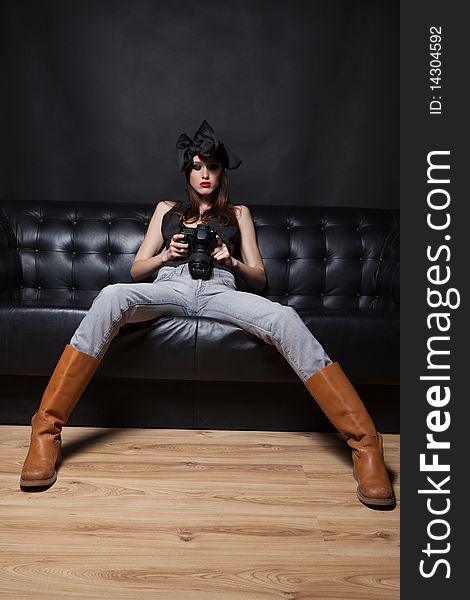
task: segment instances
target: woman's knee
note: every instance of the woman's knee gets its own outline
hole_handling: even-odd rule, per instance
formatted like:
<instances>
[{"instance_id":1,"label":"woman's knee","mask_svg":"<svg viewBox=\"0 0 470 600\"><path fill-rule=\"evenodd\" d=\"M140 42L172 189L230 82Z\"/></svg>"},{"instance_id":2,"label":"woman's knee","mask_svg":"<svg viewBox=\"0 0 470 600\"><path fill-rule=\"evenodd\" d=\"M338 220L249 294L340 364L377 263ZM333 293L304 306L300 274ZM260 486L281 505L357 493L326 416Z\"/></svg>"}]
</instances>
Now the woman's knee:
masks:
<instances>
[{"instance_id":1,"label":"woman's knee","mask_svg":"<svg viewBox=\"0 0 470 600\"><path fill-rule=\"evenodd\" d=\"M126 287L125 284L121 284L117 283L115 284L110 284L102 288L99 293L97 297L113 297L116 295L120 295L124 291L122 287Z\"/></svg>"},{"instance_id":2,"label":"woman's knee","mask_svg":"<svg viewBox=\"0 0 470 600\"><path fill-rule=\"evenodd\" d=\"M101 289L95 300L116 300L114 299L122 300L126 300L130 295L131 289L131 285L126 284L115 283L117 284L110 284Z\"/></svg>"},{"instance_id":3,"label":"woman's knee","mask_svg":"<svg viewBox=\"0 0 470 600\"><path fill-rule=\"evenodd\" d=\"M273 329L285 333L298 329L299 327L303 329L306 325L293 307L278 304L273 314L272 321Z\"/></svg>"},{"instance_id":4,"label":"woman's knee","mask_svg":"<svg viewBox=\"0 0 470 600\"><path fill-rule=\"evenodd\" d=\"M95 311L98 310L106 312L116 313L123 313L128 310L131 297L131 286L124 284L110 284L101 290L95 299L91 308Z\"/></svg>"},{"instance_id":5,"label":"woman's knee","mask_svg":"<svg viewBox=\"0 0 470 600\"><path fill-rule=\"evenodd\" d=\"M293 307L289 306L283 305L276 303L276 310L274 311L275 317L282 321L291 320L297 321L300 318L297 312Z\"/></svg>"}]
</instances>

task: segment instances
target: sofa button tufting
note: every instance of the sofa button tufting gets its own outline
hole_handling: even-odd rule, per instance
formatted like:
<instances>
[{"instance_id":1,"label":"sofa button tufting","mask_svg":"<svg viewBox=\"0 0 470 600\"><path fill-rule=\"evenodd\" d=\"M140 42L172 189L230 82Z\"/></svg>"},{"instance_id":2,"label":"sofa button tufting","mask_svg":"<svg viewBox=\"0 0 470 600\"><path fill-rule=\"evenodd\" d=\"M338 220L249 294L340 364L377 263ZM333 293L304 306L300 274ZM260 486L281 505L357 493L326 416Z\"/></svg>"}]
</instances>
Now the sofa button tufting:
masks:
<instances>
[{"instance_id":1,"label":"sofa button tufting","mask_svg":"<svg viewBox=\"0 0 470 600\"><path fill-rule=\"evenodd\" d=\"M362 294L358 293L357 292L356 297L360 297L361 295Z\"/></svg>"},{"instance_id":2,"label":"sofa button tufting","mask_svg":"<svg viewBox=\"0 0 470 600\"><path fill-rule=\"evenodd\" d=\"M107 254L109 258L111 255L111 253L109 252Z\"/></svg>"},{"instance_id":3,"label":"sofa button tufting","mask_svg":"<svg viewBox=\"0 0 470 600\"><path fill-rule=\"evenodd\" d=\"M35 249L35 252L37 253L40 251L37 249Z\"/></svg>"}]
</instances>

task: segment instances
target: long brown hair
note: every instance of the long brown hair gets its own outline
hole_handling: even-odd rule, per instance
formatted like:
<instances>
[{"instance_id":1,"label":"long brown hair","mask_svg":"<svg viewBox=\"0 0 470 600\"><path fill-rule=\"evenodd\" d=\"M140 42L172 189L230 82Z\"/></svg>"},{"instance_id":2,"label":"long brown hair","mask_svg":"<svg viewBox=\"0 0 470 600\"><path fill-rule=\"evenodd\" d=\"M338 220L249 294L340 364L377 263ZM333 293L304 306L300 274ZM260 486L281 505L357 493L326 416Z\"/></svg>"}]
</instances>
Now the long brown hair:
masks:
<instances>
[{"instance_id":1,"label":"long brown hair","mask_svg":"<svg viewBox=\"0 0 470 600\"><path fill-rule=\"evenodd\" d=\"M226 226L230 224L236 224L237 220L235 210L235 206L229 202L228 177L224 168L223 170L219 186L217 190L217 195L213 204L212 208L204 212L204 220L213 219L217 219L221 226ZM200 216L199 207L199 196L189 183L189 176L192 165L192 163L185 172L187 183L187 197L190 203L190 207L186 210L184 216L182 212L183 202L176 205L173 210L183 217L186 222L194 222L198 220Z\"/></svg>"}]
</instances>

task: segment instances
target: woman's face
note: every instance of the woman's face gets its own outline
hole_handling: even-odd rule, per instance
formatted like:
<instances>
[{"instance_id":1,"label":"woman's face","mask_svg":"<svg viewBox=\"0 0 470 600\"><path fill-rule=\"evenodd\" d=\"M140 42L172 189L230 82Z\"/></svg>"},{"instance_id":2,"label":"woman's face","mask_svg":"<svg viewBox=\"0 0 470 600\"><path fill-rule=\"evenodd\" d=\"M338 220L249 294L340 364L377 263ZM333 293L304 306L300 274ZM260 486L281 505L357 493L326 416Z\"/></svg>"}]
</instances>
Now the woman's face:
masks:
<instances>
[{"instance_id":1,"label":"woman's face","mask_svg":"<svg viewBox=\"0 0 470 600\"><path fill-rule=\"evenodd\" d=\"M201 196L210 196L219 186L223 170L222 164L218 159L210 157L206 158L195 156L190 171L189 182L192 188Z\"/></svg>"}]
</instances>

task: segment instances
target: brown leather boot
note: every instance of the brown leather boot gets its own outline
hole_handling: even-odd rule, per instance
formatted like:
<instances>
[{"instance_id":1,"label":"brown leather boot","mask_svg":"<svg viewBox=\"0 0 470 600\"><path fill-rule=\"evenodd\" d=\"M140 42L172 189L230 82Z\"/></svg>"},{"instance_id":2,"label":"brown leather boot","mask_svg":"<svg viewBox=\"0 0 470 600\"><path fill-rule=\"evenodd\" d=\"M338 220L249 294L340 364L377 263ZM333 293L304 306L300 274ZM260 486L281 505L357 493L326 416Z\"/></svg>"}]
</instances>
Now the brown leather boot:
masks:
<instances>
[{"instance_id":1,"label":"brown leather boot","mask_svg":"<svg viewBox=\"0 0 470 600\"><path fill-rule=\"evenodd\" d=\"M61 461L61 431L72 411L100 363L98 359L67 345L64 350L58 362L44 393L38 410L32 418L32 427L30 447L22 469L20 483L21 489L44 487L52 485L57 480L56 465Z\"/></svg>"},{"instance_id":2,"label":"brown leather boot","mask_svg":"<svg viewBox=\"0 0 470 600\"><path fill-rule=\"evenodd\" d=\"M360 501L366 505L389 507L395 505L395 498L383 459L383 438L376 430L373 422L363 403L339 364L335 362L323 368L304 382L308 390L331 422L342 434L348 437L347 443L352 448L353 470L354 477L358 483L357 494Z\"/></svg>"}]
</instances>

